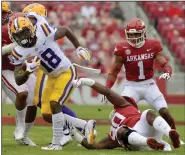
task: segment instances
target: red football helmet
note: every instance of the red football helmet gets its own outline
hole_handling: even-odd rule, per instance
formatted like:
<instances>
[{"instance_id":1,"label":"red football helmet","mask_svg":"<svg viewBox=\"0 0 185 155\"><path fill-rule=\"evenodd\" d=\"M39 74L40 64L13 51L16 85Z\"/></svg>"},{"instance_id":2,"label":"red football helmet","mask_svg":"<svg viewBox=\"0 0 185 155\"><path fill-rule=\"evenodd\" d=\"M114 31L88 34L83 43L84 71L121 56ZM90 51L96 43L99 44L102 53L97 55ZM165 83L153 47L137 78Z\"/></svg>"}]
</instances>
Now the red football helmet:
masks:
<instances>
[{"instance_id":1,"label":"red football helmet","mask_svg":"<svg viewBox=\"0 0 185 155\"><path fill-rule=\"evenodd\" d=\"M130 20L127 25L125 31L127 42L132 46L137 48L142 46L144 44L146 37L146 28L145 24L142 20L138 18L133 18L135 19Z\"/></svg>"},{"instance_id":2,"label":"red football helmet","mask_svg":"<svg viewBox=\"0 0 185 155\"><path fill-rule=\"evenodd\" d=\"M25 15L25 14L21 12L17 12L17 13L11 15L9 19L8 25L8 29L9 37L13 43L15 41L13 40L11 35L10 32L10 28L12 24L12 23L16 18L20 17L24 17Z\"/></svg>"}]
</instances>

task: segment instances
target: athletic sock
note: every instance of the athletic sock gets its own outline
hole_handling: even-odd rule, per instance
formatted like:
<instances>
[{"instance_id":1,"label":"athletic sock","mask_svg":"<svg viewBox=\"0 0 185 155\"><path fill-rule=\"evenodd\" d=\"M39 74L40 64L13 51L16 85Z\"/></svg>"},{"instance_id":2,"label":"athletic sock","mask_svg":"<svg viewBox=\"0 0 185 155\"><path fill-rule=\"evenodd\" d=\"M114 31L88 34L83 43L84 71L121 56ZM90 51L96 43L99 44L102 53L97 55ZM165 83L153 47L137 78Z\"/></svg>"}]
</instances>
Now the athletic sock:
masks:
<instances>
[{"instance_id":1,"label":"athletic sock","mask_svg":"<svg viewBox=\"0 0 185 155\"><path fill-rule=\"evenodd\" d=\"M132 145L147 145L147 138L143 136L136 132L132 132L128 137L128 143Z\"/></svg>"},{"instance_id":2,"label":"athletic sock","mask_svg":"<svg viewBox=\"0 0 185 155\"><path fill-rule=\"evenodd\" d=\"M68 115L64 114L65 118L66 121L68 126L71 127L75 127L84 129L87 122L87 121L72 117Z\"/></svg>"},{"instance_id":3,"label":"athletic sock","mask_svg":"<svg viewBox=\"0 0 185 155\"><path fill-rule=\"evenodd\" d=\"M154 120L153 125L153 127L158 131L162 133L168 137L169 137L169 133L171 129L167 122L160 116L159 116Z\"/></svg>"},{"instance_id":4,"label":"athletic sock","mask_svg":"<svg viewBox=\"0 0 185 155\"><path fill-rule=\"evenodd\" d=\"M54 114L52 116L52 120L53 124L52 122L53 128L53 137L52 144L56 144L60 145L60 140L63 134L64 119L64 115L61 111L60 113Z\"/></svg>"},{"instance_id":5,"label":"athletic sock","mask_svg":"<svg viewBox=\"0 0 185 155\"><path fill-rule=\"evenodd\" d=\"M29 132L32 127L34 123L35 122L30 122L32 123L25 123L24 136L25 137L27 137Z\"/></svg>"},{"instance_id":6,"label":"athletic sock","mask_svg":"<svg viewBox=\"0 0 185 155\"><path fill-rule=\"evenodd\" d=\"M19 127L24 127L25 123L25 119L27 108L28 107L24 108L24 109L20 111L16 109L16 126Z\"/></svg>"}]
</instances>

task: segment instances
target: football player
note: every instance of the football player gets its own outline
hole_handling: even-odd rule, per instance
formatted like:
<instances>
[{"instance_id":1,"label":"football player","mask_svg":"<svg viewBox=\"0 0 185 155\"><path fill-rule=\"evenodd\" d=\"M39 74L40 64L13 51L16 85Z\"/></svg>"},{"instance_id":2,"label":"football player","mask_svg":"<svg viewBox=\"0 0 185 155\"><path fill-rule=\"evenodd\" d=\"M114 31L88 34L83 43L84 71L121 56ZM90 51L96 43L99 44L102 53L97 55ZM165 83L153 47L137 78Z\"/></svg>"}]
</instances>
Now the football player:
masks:
<instances>
[{"instance_id":1,"label":"football player","mask_svg":"<svg viewBox=\"0 0 185 155\"><path fill-rule=\"evenodd\" d=\"M134 100L128 97L123 97L99 83L91 79L86 78L82 78L78 80L73 80L73 86L77 88L83 85L88 86L95 90L97 92L105 96L114 107L114 111L111 117L111 123L110 132L109 136L100 141L100 142L89 145L86 140L79 134L72 129L72 133L77 141L81 143L85 147L88 149L112 149L118 147L123 146L131 150L147 150L150 148L158 150L171 151L171 148L169 144L162 140L163 135L167 136L171 141L174 148L180 147L180 141L178 132L174 129L171 128L168 124L161 116L157 116L155 112L149 109L144 111L140 113Z\"/></svg>"},{"instance_id":2,"label":"football player","mask_svg":"<svg viewBox=\"0 0 185 155\"><path fill-rule=\"evenodd\" d=\"M175 125L174 120L169 111L167 104L163 95L160 91L156 83L153 79L154 71L153 65L155 59L157 63L159 63L164 73L160 77L160 79L165 79L170 80L172 73L172 67L170 63L166 58L162 50L162 46L159 40L155 39L146 39L146 28L145 24L141 19L135 18L128 22L125 31L126 37L126 41L123 42L116 45L114 52L115 57L115 61L108 75L106 82L106 87L111 88L114 84L117 78L117 76L121 69L124 63L126 77L127 81L125 83L123 87L123 91L121 94L122 96L126 96L134 99L137 104L141 99L145 99L154 109L158 111L160 115L164 118L173 129L175 129Z\"/></svg>"},{"instance_id":3,"label":"football player","mask_svg":"<svg viewBox=\"0 0 185 155\"><path fill-rule=\"evenodd\" d=\"M37 72L37 77L36 75L37 80L35 90L34 105L36 105L40 107L41 108L41 112L44 119L46 121L50 123L52 123L51 113L50 104L42 104L41 97L42 99L42 92L44 84L44 82L47 77L47 75L42 71L44 70L40 69ZM33 13L37 13L38 15L43 17L46 18L47 16L47 9L42 5L38 3L33 3L25 7L22 11L22 13L26 13L24 14L29 17L34 24L35 24L36 17L34 17L34 14L32 16L32 12ZM69 135L69 131L66 126L65 128L64 126L64 134L62 137L60 141L61 145L64 145L71 140L71 136ZM62 110L63 113L68 114L71 116L76 117L76 114L71 110L65 106L63 106L61 110Z\"/></svg>"},{"instance_id":4,"label":"football player","mask_svg":"<svg viewBox=\"0 0 185 155\"><path fill-rule=\"evenodd\" d=\"M2 54L2 88L6 94L12 101L15 105L16 109L16 127L14 131L14 136L15 140L20 142L20 139L22 139L21 143L23 143L30 146L36 146L36 144L34 143L26 136L23 137L23 133L25 125L25 118L27 107L32 110L35 108L31 105L33 104L31 95L29 95L29 94L33 92L34 94L34 89L31 89L34 87L28 88L31 83L35 80L33 75L31 75L29 79L25 84L21 85L20 86L16 84L14 76L14 65L11 64L9 59L10 55L9 53L5 53L7 54ZM9 18L11 13L11 9L8 3L6 2L2 2L2 44L3 46L7 45L11 43L11 40L9 39L8 30L8 26ZM13 18L14 14L10 17ZM13 44L14 47L17 44ZM28 90L30 92L28 95Z\"/></svg>"},{"instance_id":5,"label":"football player","mask_svg":"<svg viewBox=\"0 0 185 155\"><path fill-rule=\"evenodd\" d=\"M62 148L60 143L60 139L63 133L62 129L63 129L65 118L69 122L75 119L69 116L65 116L61 111L61 106L65 103L72 92L73 91L72 80L76 79L76 73L75 69L68 58L64 54L57 43L56 40L65 36L70 40L77 49L77 55L87 60L90 60L90 55L88 51L81 46L77 39L69 28L62 26L56 28L49 25L47 21L44 17L40 16L34 12L27 13L30 19L21 17L15 19L11 26L10 31L11 36L13 39L19 46L17 46L12 50L12 54L13 64L16 65L15 70L14 69L15 75L16 83L20 85L26 82L30 75L36 70L39 65L44 71L48 75L42 97L42 106L50 104L52 114L53 134L53 139L51 144L47 147L43 147L42 149L47 150L61 150ZM88 137L88 141L90 144L93 140L94 134L95 121L91 120L87 122L82 120L80 121L72 121L73 126L85 129L86 136ZM27 57L31 56L38 56L39 60L36 58L31 61L33 62L26 62L26 71L23 71L21 65Z\"/></svg>"}]
</instances>

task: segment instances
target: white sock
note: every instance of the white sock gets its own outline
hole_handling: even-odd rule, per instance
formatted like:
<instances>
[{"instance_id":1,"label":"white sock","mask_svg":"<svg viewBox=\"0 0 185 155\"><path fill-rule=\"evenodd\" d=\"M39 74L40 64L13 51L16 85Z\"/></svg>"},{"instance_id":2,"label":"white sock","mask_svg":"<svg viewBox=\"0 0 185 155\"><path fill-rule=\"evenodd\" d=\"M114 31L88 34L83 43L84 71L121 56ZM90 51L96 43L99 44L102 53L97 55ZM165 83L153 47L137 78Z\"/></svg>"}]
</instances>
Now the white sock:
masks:
<instances>
[{"instance_id":1,"label":"white sock","mask_svg":"<svg viewBox=\"0 0 185 155\"><path fill-rule=\"evenodd\" d=\"M52 122L53 128L53 137L52 144L56 144L60 145L60 140L63 134L64 119L64 115L61 111L60 113L54 114L52 116L52 120L53 124Z\"/></svg>"},{"instance_id":2,"label":"white sock","mask_svg":"<svg viewBox=\"0 0 185 155\"><path fill-rule=\"evenodd\" d=\"M66 114L64 114L65 118L65 119L67 122L68 126L73 127L80 128L84 129L87 122L87 121L79 119L80 118L75 118Z\"/></svg>"},{"instance_id":3,"label":"white sock","mask_svg":"<svg viewBox=\"0 0 185 155\"><path fill-rule=\"evenodd\" d=\"M35 122L30 122L32 123L25 123L24 136L25 137L27 137L29 132L32 127L34 123Z\"/></svg>"},{"instance_id":4,"label":"white sock","mask_svg":"<svg viewBox=\"0 0 185 155\"><path fill-rule=\"evenodd\" d=\"M171 129L167 122L160 116L159 116L154 120L153 125L153 127L158 131L162 133L168 137L169 137L169 132Z\"/></svg>"},{"instance_id":5,"label":"white sock","mask_svg":"<svg viewBox=\"0 0 185 155\"><path fill-rule=\"evenodd\" d=\"M147 138L143 136L136 132L132 132L128 137L128 143L132 145L147 145Z\"/></svg>"},{"instance_id":6,"label":"white sock","mask_svg":"<svg viewBox=\"0 0 185 155\"><path fill-rule=\"evenodd\" d=\"M84 137L79 134L74 127L72 137L79 143L81 143L83 141Z\"/></svg>"},{"instance_id":7,"label":"white sock","mask_svg":"<svg viewBox=\"0 0 185 155\"><path fill-rule=\"evenodd\" d=\"M23 127L25 124L25 119L27 108L28 107L24 108L24 109L20 111L16 109L16 126L19 127Z\"/></svg>"},{"instance_id":8,"label":"white sock","mask_svg":"<svg viewBox=\"0 0 185 155\"><path fill-rule=\"evenodd\" d=\"M95 81L91 79L85 78L81 78L83 86L84 85L90 86L94 85Z\"/></svg>"}]
</instances>

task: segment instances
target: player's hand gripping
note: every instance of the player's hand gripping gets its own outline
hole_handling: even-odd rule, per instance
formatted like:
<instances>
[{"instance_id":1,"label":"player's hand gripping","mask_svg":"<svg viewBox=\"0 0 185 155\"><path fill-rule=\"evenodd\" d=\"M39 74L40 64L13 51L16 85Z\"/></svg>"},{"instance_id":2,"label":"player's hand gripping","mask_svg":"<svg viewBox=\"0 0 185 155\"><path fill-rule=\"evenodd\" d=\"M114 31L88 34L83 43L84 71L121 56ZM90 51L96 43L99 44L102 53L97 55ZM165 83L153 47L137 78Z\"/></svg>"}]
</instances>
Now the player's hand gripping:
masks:
<instances>
[{"instance_id":1,"label":"player's hand gripping","mask_svg":"<svg viewBox=\"0 0 185 155\"><path fill-rule=\"evenodd\" d=\"M80 46L75 50L77 51L77 55L80 57L85 59L86 60L90 61L91 57L89 52L88 49L84 48Z\"/></svg>"},{"instance_id":2,"label":"player's hand gripping","mask_svg":"<svg viewBox=\"0 0 185 155\"><path fill-rule=\"evenodd\" d=\"M25 61L26 67L26 71L30 73L34 72L38 67L40 64L40 60L41 59L37 60L37 56L35 56L33 60L30 62L29 63L26 59Z\"/></svg>"},{"instance_id":3,"label":"player's hand gripping","mask_svg":"<svg viewBox=\"0 0 185 155\"><path fill-rule=\"evenodd\" d=\"M169 82L171 79L171 77L169 73L164 73L158 78L161 79L167 79Z\"/></svg>"}]
</instances>

